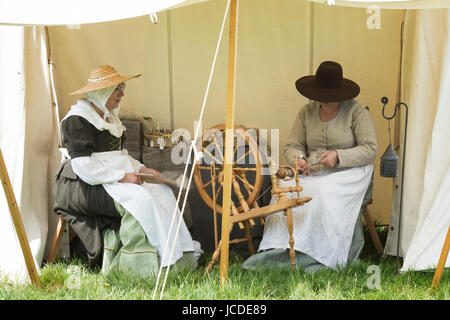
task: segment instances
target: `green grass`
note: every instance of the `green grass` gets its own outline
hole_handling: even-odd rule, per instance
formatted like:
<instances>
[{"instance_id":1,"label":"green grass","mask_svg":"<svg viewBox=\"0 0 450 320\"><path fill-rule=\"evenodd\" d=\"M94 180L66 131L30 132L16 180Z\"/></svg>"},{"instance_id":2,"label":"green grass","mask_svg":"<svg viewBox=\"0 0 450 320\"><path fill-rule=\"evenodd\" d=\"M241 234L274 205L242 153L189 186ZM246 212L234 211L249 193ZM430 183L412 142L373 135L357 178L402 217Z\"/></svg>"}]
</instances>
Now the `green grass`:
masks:
<instances>
[{"instance_id":1,"label":"green grass","mask_svg":"<svg viewBox=\"0 0 450 320\"><path fill-rule=\"evenodd\" d=\"M185 270L169 273L163 299L175 299L179 300L192 299L217 300L225 299L290 300L294 299L327 300L333 299L348 300L450 300L450 291L449 270L445 270L438 287L431 291L430 287L434 274L434 270L423 272L409 272L396 275L396 257L381 258L373 254L373 248L366 244L360 263L351 265L341 270L325 270L312 274L307 274L301 270L292 270L290 267L252 271L243 271L242 266L243 259L235 256L230 258L229 267L229 279L223 286L219 282L219 269L217 265L207 276L203 275L204 267L212 255L205 255L201 258L199 268L193 271ZM79 260L75 260L69 265L63 262L44 266L41 270L40 278L43 289L39 289L33 286L14 286L0 280L0 299L9 300L32 300L65 299L98 300L120 299L131 300L152 299L156 279L144 279L130 273L122 272L113 272L106 276L97 270L90 269ZM380 271L380 288L369 289L368 282L373 274L367 270L372 265L378 266Z\"/></svg>"}]
</instances>

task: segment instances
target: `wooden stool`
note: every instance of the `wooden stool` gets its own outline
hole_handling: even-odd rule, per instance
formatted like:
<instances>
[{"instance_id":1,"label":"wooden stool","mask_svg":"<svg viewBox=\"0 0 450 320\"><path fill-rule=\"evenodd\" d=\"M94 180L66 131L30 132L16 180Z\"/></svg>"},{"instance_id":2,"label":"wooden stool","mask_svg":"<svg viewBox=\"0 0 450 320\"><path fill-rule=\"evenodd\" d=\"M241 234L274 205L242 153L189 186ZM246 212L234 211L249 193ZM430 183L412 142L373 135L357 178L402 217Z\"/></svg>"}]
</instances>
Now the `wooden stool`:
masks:
<instances>
[{"instance_id":1,"label":"wooden stool","mask_svg":"<svg viewBox=\"0 0 450 320\"><path fill-rule=\"evenodd\" d=\"M54 261L58 256L60 246L65 227L67 223L60 215L56 229L48 255L47 260L48 263L53 263Z\"/></svg>"},{"instance_id":2,"label":"wooden stool","mask_svg":"<svg viewBox=\"0 0 450 320\"><path fill-rule=\"evenodd\" d=\"M369 199L371 200L364 206L363 210L363 214L366 225L367 226L373 243L378 253L378 254L382 255L384 250L383 246L382 245L373 219L369 211L368 206L368 205L373 203L373 199Z\"/></svg>"}]
</instances>

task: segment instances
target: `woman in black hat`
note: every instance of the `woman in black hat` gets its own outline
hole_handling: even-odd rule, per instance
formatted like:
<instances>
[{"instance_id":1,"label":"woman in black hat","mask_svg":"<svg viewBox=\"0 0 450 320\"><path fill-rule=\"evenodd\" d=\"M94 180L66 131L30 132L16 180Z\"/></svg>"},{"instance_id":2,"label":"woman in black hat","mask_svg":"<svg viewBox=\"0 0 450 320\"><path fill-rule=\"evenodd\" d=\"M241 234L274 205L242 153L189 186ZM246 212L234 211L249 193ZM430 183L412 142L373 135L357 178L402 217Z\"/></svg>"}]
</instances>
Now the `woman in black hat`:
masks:
<instances>
[{"instance_id":1,"label":"woman in black hat","mask_svg":"<svg viewBox=\"0 0 450 320\"><path fill-rule=\"evenodd\" d=\"M360 211L363 200L370 200L373 164L377 151L377 139L374 125L368 107L353 99L359 94L360 88L356 83L343 77L342 67L336 62L326 61L321 63L315 75L302 77L295 82L297 90L311 101L300 109L292 127L287 143L284 148L284 154L289 164L293 166L297 162L302 174L301 183L303 190L302 196L309 196L313 199L303 207L293 208L294 218L294 235L297 264L312 272L324 266L334 268L342 266L358 257L364 243L360 218ZM278 213L267 217L264 234L259 250L270 250L253 256L244 263L244 268L252 268L258 265L290 264L287 227L285 217ZM284 186L289 186L292 182L285 182Z\"/></svg>"},{"instance_id":2,"label":"woman in black hat","mask_svg":"<svg viewBox=\"0 0 450 320\"><path fill-rule=\"evenodd\" d=\"M302 77L296 81L296 87L299 92L312 101L303 107L298 114L287 143L284 149L285 156L289 163L293 164L294 156L305 171L309 173L311 162L304 159L312 154L321 159L319 163L329 168L337 167L353 167L372 163L375 158L377 150L376 133L368 107L361 104L353 99L359 94L360 90L359 86L351 80L343 78L342 68L337 62L325 61L319 67L315 75ZM326 151L318 155L318 151ZM324 168L318 165L319 170ZM312 158L313 163L317 162Z\"/></svg>"}]
</instances>

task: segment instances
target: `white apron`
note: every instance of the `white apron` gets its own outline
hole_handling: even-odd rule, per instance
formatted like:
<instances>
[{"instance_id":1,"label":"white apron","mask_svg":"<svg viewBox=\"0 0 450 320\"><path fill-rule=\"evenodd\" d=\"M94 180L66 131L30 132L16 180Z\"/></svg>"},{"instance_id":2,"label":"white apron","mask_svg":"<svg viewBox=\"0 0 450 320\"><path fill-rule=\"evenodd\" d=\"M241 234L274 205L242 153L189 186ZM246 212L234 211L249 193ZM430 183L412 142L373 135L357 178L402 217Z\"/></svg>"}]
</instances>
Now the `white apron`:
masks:
<instances>
[{"instance_id":1,"label":"white apron","mask_svg":"<svg viewBox=\"0 0 450 320\"><path fill-rule=\"evenodd\" d=\"M176 205L176 199L171 188L163 184L154 184L144 183L141 185L130 183L124 183L114 182L102 184L107 193L133 215L140 224L147 236L150 242L157 250L163 267L174 264L179 259L180 259L185 251L194 251L193 241L187 228L183 220L182 222L171 261L169 261L171 250L179 219L182 219L180 211ZM128 172L135 172L129 155L127 151L113 151L97 153L92 153L91 158L102 162L105 167L121 170ZM172 229L171 236L166 255L162 261L174 210L176 215Z\"/></svg>"},{"instance_id":2,"label":"white apron","mask_svg":"<svg viewBox=\"0 0 450 320\"><path fill-rule=\"evenodd\" d=\"M157 250L163 267L173 264L182 257L184 251L194 251L194 244L189 232L183 220L181 224L178 237L171 260L169 260L176 231L181 214L176 204L176 200L172 190L168 186L161 184L151 184L145 183L141 185L115 182L123 175L123 171L128 172L135 172L143 165L131 157L126 150L93 153L88 157L80 157L72 160L72 166L74 171L82 180L91 184L102 184L107 193L130 213L140 224L150 242ZM109 124L97 114L86 99L79 99L62 121L72 115L81 116L89 122L99 130L107 130L113 135L117 137L121 136L123 126L118 124ZM168 237L174 211L176 215L171 234L171 238L167 248L166 255L163 260L164 251ZM195 252L202 252L198 248Z\"/></svg>"},{"instance_id":3,"label":"white apron","mask_svg":"<svg viewBox=\"0 0 450 320\"><path fill-rule=\"evenodd\" d=\"M295 250L305 253L326 266L332 268L346 265L349 251L354 231L364 196L370 182L373 169L373 164L363 166L343 169L326 170L314 175L300 177L300 184L303 188L300 197L312 197L311 201L302 206L292 208L294 225L293 232ZM286 217L281 211L266 217L265 228L259 251L274 248L290 248L288 241L289 235L287 227ZM288 187L295 186L295 180L280 181L280 187ZM286 193L289 198L297 197L296 193ZM271 203L276 202L273 197Z\"/></svg>"}]
</instances>

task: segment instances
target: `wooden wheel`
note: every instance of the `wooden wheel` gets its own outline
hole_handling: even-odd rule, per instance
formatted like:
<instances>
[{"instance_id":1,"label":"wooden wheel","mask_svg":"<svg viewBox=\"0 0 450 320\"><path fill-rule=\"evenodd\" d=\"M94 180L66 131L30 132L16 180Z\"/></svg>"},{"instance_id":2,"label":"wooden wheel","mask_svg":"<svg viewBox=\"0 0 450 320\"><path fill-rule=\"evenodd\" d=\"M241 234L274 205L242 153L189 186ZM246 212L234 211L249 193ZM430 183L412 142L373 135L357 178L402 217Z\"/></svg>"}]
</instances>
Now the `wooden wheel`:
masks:
<instances>
[{"instance_id":1,"label":"wooden wheel","mask_svg":"<svg viewBox=\"0 0 450 320\"><path fill-rule=\"evenodd\" d=\"M232 209L236 209L240 212L247 211L252 205L261 191L262 183L262 172L261 157L256 138L247 133L245 127L240 126L236 126L234 130L234 145L232 171ZM196 165L194 171L194 181L201 197L208 206L214 210L214 202L215 204L215 212L222 213L222 199L223 183L225 126L222 124L213 127L207 130L202 138L202 147L203 157L201 163Z\"/></svg>"}]
</instances>

